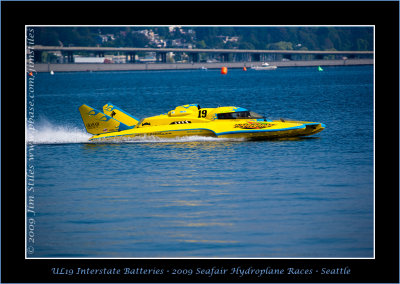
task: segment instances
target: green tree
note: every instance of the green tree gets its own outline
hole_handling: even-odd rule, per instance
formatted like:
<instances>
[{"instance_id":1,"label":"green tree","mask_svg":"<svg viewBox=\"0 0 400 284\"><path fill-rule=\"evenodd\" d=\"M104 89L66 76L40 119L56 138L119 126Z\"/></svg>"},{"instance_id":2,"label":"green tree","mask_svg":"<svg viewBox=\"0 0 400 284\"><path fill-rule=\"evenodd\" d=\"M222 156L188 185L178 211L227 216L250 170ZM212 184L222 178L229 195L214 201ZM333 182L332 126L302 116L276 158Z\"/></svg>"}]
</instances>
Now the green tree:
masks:
<instances>
[{"instance_id":1,"label":"green tree","mask_svg":"<svg viewBox=\"0 0 400 284\"><path fill-rule=\"evenodd\" d=\"M129 33L126 38L125 41L125 46L130 47L140 47L138 48L145 47L149 42L149 41L146 36L140 33Z\"/></svg>"},{"instance_id":2,"label":"green tree","mask_svg":"<svg viewBox=\"0 0 400 284\"><path fill-rule=\"evenodd\" d=\"M238 46L239 49L255 49L254 45L252 43L246 42L240 42Z\"/></svg>"},{"instance_id":3,"label":"green tree","mask_svg":"<svg viewBox=\"0 0 400 284\"><path fill-rule=\"evenodd\" d=\"M52 28L34 28L35 40L38 44L48 46L58 46L60 45L60 41L58 33Z\"/></svg>"},{"instance_id":4,"label":"green tree","mask_svg":"<svg viewBox=\"0 0 400 284\"><path fill-rule=\"evenodd\" d=\"M267 44L266 48L270 50L293 50L293 44L290 42L280 41L275 43Z\"/></svg>"},{"instance_id":5,"label":"green tree","mask_svg":"<svg viewBox=\"0 0 400 284\"><path fill-rule=\"evenodd\" d=\"M366 51L369 50L369 44L367 40L360 38L359 37L356 41L356 46L357 44L356 50L362 51Z\"/></svg>"},{"instance_id":6,"label":"green tree","mask_svg":"<svg viewBox=\"0 0 400 284\"><path fill-rule=\"evenodd\" d=\"M207 48L206 47L206 42L205 44L204 40L202 40L197 42L196 43L196 48L203 49Z\"/></svg>"}]
</instances>

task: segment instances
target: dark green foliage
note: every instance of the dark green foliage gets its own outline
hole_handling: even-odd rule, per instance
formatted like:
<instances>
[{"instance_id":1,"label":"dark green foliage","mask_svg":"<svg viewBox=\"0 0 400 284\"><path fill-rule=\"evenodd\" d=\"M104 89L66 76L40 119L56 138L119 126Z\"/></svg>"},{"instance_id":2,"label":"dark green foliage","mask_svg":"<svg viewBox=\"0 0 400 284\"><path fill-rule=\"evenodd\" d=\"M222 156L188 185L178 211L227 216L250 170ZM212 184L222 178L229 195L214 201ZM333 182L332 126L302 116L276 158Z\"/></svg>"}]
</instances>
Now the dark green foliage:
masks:
<instances>
[{"instance_id":1,"label":"dark green foliage","mask_svg":"<svg viewBox=\"0 0 400 284\"><path fill-rule=\"evenodd\" d=\"M89 46L150 47L152 46L150 39L140 32L146 29L158 34L160 39L170 42L175 39L181 39L181 42L194 44L198 48L226 48L249 49L284 49L323 50L373 50L373 27L261 27L257 26L239 27L204 27L200 26L194 27L182 27L182 31L176 28L174 32L169 31L168 27L142 27L136 26L134 27L35 27L35 42L40 45ZM238 40L226 41L223 36L231 38L236 36ZM108 35L112 35L113 38L101 39ZM195 31L189 33L189 30Z\"/></svg>"}]
</instances>

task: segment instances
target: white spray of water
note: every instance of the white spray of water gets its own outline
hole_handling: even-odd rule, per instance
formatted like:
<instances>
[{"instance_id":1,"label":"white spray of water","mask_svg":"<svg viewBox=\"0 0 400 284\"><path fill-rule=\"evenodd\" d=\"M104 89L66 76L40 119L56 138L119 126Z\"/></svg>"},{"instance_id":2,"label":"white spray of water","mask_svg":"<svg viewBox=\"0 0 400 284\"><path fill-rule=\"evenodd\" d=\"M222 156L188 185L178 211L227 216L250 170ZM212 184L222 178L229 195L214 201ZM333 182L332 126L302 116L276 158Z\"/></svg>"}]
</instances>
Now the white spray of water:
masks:
<instances>
[{"instance_id":1,"label":"white spray of water","mask_svg":"<svg viewBox=\"0 0 400 284\"><path fill-rule=\"evenodd\" d=\"M76 143L86 143L91 136L84 130L77 127L66 124L67 125L56 125L46 120L42 120L35 126L35 130L28 130L28 135L33 138L33 143L38 144L53 144Z\"/></svg>"}]
</instances>

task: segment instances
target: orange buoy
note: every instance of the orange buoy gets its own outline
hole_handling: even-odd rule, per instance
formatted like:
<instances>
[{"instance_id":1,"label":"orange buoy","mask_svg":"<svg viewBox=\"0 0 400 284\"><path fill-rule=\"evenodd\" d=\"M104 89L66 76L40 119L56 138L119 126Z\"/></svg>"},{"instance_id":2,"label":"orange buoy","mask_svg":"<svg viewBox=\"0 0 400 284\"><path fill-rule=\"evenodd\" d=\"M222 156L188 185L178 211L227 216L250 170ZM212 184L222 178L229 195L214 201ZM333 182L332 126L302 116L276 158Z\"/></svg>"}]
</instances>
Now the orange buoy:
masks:
<instances>
[{"instance_id":1,"label":"orange buoy","mask_svg":"<svg viewBox=\"0 0 400 284\"><path fill-rule=\"evenodd\" d=\"M228 71L227 67L222 67L221 70L221 74L225 75L229 72Z\"/></svg>"},{"instance_id":2,"label":"orange buoy","mask_svg":"<svg viewBox=\"0 0 400 284\"><path fill-rule=\"evenodd\" d=\"M244 65L243 70L243 71L247 71L247 69Z\"/></svg>"}]
</instances>

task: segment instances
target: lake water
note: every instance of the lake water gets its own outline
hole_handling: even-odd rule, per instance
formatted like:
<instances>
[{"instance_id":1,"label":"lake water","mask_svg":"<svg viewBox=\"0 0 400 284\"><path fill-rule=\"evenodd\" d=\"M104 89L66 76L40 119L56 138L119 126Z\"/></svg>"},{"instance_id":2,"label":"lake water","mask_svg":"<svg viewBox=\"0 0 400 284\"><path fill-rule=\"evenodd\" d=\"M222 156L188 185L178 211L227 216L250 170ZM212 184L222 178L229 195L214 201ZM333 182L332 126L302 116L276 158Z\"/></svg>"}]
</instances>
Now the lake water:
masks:
<instances>
[{"instance_id":1,"label":"lake water","mask_svg":"<svg viewBox=\"0 0 400 284\"><path fill-rule=\"evenodd\" d=\"M29 153L35 158L27 162L27 168L34 166L34 192L28 191L35 213L27 212L27 216L35 221L35 237L34 252L27 257L155 258L369 258L374 256L374 91L372 66L348 67L325 67L322 73L315 68L283 68L272 71L229 70L227 75L221 75L219 70L128 72L89 72L36 74L34 80L34 120L33 145L28 143ZM271 118L288 118L326 123L326 129L312 138L289 141L240 141L198 137L168 140L150 138L121 143L90 143L78 110L80 104L87 104L100 110L109 101L139 118L161 114L183 104L197 103L204 107L232 105L244 107Z\"/></svg>"}]
</instances>

